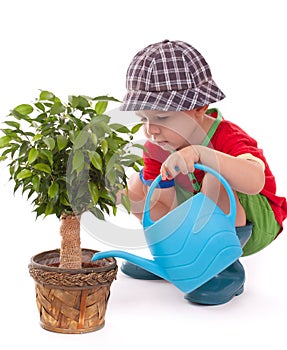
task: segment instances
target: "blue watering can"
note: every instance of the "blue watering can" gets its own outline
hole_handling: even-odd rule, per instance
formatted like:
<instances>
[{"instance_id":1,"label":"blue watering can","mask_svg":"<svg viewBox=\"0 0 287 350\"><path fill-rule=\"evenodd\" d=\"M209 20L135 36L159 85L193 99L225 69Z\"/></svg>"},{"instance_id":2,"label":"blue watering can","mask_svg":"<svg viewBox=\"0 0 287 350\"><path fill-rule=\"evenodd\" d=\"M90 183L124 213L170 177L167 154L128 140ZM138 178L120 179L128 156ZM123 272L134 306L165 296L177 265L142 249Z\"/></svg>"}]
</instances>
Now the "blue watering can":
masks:
<instances>
[{"instance_id":1,"label":"blue watering can","mask_svg":"<svg viewBox=\"0 0 287 350\"><path fill-rule=\"evenodd\" d=\"M230 202L230 212L226 214L211 200L201 192L190 198L155 222L150 219L150 205L152 193L161 180L161 174L154 180L150 187L146 198L143 217L143 226L146 241L154 260L150 260L121 250L111 250L94 254L92 261L109 257L116 257L125 259L158 276L170 282L184 293L191 292L228 267L242 255L242 248L235 230L236 204L233 192L227 181L216 171L206 166L199 164L195 164L195 168L211 173L222 182L227 192Z\"/></svg>"}]
</instances>

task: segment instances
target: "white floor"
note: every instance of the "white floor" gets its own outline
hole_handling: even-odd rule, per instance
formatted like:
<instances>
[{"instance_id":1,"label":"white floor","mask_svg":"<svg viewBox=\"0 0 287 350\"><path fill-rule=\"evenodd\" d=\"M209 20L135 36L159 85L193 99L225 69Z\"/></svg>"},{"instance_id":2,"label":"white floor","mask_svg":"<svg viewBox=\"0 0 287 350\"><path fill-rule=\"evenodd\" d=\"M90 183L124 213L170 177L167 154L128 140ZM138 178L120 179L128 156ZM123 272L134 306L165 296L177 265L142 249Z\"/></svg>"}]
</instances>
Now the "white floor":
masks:
<instances>
[{"instance_id":1,"label":"white floor","mask_svg":"<svg viewBox=\"0 0 287 350\"><path fill-rule=\"evenodd\" d=\"M58 232L59 222L54 218L34 220L30 205L18 196L14 197L10 193L11 185L1 179L0 192L2 197L0 204L2 223L1 237L2 241L1 266L1 344L8 344L8 349L17 348L20 340L21 347L32 349L59 349L63 346L67 349L99 348L136 349L175 348L180 344L189 348L236 349L271 346L275 349L286 349L286 319L287 311L286 288L286 256L287 238L285 232L266 249L259 253L241 260L245 266L247 277L244 293L227 304L220 306L207 307L189 304L183 297L183 293L167 282L161 281L142 281L134 280L124 275L119 271L117 280L113 283L106 315L106 323L104 328L96 332L78 335L62 335L43 330L39 325L39 318L35 302L34 283L28 273L27 266L31 256L42 251L59 247L60 239ZM99 250L111 249L96 240L84 231L82 235L82 246ZM149 254L143 249L134 253Z\"/></svg>"}]
</instances>

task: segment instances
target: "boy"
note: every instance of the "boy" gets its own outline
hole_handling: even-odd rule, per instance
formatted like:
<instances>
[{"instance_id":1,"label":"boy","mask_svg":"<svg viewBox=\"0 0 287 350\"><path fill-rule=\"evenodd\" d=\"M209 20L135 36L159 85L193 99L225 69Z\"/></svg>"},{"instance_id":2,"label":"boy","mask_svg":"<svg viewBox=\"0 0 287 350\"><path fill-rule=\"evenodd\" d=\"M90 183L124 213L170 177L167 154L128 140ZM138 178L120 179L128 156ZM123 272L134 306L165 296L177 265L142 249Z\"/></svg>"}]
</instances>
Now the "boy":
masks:
<instances>
[{"instance_id":1,"label":"boy","mask_svg":"<svg viewBox=\"0 0 287 350\"><path fill-rule=\"evenodd\" d=\"M145 135L147 139L143 156L144 166L139 176L135 174L129 179L129 195L132 205L131 212L141 220L147 188L160 172L163 178L159 189L155 190L151 214L152 219L157 220L183 201L200 191L213 200L225 213L229 213L229 201L223 186L213 176L194 169L194 163L201 163L214 169L227 179L234 192L236 200L236 231L243 248L243 255L249 255L259 251L272 242L283 229L282 223L287 215L287 204L285 198L277 196L275 179L269 167L262 150L257 147L257 142L238 126L224 119L218 109L209 109L209 104L222 100L225 96L213 80L209 66L201 54L186 42L165 40L148 46L136 54L127 70L127 92L120 110L133 111L141 118ZM245 277L244 267L237 261L225 270L194 291L186 294L185 298L191 302L210 305L225 303L243 292ZM124 273L135 278L154 279L158 277L126 261L121 268ZM193 174L192 182L187 174Z\"/></svg>"}]
</instances>

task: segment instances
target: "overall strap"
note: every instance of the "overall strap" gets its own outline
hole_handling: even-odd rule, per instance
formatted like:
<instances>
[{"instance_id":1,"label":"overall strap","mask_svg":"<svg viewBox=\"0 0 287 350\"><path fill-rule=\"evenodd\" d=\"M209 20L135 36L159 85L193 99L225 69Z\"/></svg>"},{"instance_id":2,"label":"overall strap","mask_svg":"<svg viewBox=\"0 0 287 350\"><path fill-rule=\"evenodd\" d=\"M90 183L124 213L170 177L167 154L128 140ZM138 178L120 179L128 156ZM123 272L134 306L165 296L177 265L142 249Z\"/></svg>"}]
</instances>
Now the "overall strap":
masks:
<instances>
[{"instance_id":1,"label":"overall strap","mask_svg":"<svg viewBox=\"0 0 287 350\"><path fill-rule=\"evenodd\" d=\"M207 114L210 114L214 112L215 110L217 113L217 117L214 121L205 138L203 142L202 143L203 146L208 146L208 143L209 145L211 139L215 133L219 125L222 120L222 115L220 111L218 109L214 108L213 109L209 109L207 112Z\"/></svg>"},{"instance_id":2,"label":"overall strap","mask_svg":"<svg viewBox=\"0 0 287 350\"><path fill-rule=\"evenodd\" d=\"M203 146L208 146L209 143L216 131L219 125L222 120L222 115L220 111L218 109L214 108L213 109L209 109L206 114L210 114L216 111L217 113L217 117L213 123L206 136L202 143ZM201 187L196 178L194 174L195 173L189 173L188 175L193 187L195 192L199 192Z\"/></svg>"}]
</instances>

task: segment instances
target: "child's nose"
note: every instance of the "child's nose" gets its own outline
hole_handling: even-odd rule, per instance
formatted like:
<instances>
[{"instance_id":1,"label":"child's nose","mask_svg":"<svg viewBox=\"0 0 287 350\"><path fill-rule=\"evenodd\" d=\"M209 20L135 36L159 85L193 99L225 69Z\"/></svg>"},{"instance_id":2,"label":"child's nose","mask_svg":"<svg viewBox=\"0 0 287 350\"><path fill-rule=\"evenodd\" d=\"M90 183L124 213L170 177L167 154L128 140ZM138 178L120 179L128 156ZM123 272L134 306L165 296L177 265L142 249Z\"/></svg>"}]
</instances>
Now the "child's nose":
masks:
<instances>
[{"instance_id":1,"label":"child's nose","mask_svg":"<svg viewBox=\"0 0 287 350\"><path fill-rule=\"evenodd\" d=\"M146 126L147 133L150 135L158 134L160 131L160 129L158 125L151 123L147 123Z\"/></svg>"}]
</instances>

